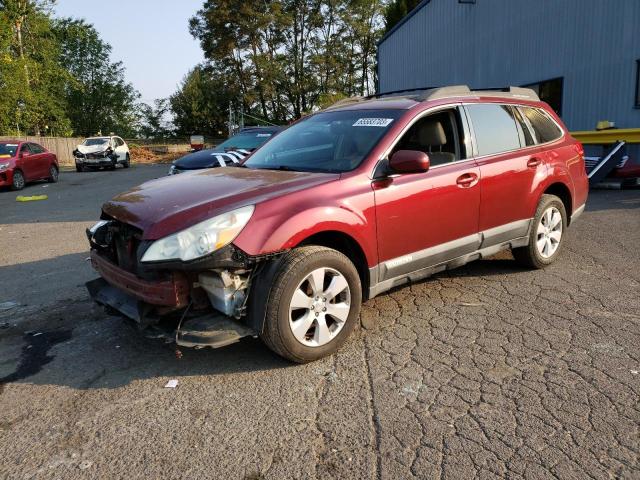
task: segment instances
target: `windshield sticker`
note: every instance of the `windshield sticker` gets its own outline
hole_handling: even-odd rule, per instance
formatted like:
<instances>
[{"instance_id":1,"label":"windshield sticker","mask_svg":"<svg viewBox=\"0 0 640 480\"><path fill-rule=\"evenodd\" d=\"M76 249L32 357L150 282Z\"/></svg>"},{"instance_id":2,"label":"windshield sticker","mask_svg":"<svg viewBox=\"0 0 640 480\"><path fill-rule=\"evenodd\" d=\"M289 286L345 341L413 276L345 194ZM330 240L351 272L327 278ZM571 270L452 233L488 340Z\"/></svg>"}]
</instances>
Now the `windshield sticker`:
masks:
<instances>
[{"instance_id":1,"label":"windshield sticker","mask_svg":"<svg viewBox=\"0 0 640 480\"><path fill-rule=\"evenodd\" d=\"M257 136L258 138L265 137L269 137L273 135L269 133L258 133Z\"/></svg>"},{"instance_id":2,"label":"windshield sticker","mask_svg":"<svg viewBox=\"0 0 640 480\"><path fill-rule=\"evenodd\" d=\"M16 147L19 145L17 144L4 144L5 146L10 147Z\"/></svg>"},{"instance_id":3,"label":"windshield sticker","mask_svg":"<svg viewBox=\"0 0 640 480\"><path fill-rule=\"evenodd\" d=\"M394 119L384 118L360 118L352 125L355 127L359 126L368 127L385 127L392 123Z\"/></svg>"}]
</instances>

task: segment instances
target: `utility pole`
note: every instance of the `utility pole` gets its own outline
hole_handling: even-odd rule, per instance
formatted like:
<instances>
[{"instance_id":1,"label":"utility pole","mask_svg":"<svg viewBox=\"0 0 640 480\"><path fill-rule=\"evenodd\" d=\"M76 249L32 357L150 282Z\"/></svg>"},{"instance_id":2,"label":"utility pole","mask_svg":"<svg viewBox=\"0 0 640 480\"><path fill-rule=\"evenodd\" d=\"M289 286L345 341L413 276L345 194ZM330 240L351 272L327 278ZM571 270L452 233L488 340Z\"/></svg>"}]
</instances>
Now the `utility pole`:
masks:
<instances>
[{"instance_id":1,"label":"utility pole","mask_svg":"<svg viewBox=\"0 0 640 480\"><path fill-rule=\"evenodd\" d=\"M228 131L228 136L230 137L233 135L234 131L235 117L232 103L230 100L229 105L229 110Z\"/></svg>"}]
</instances>

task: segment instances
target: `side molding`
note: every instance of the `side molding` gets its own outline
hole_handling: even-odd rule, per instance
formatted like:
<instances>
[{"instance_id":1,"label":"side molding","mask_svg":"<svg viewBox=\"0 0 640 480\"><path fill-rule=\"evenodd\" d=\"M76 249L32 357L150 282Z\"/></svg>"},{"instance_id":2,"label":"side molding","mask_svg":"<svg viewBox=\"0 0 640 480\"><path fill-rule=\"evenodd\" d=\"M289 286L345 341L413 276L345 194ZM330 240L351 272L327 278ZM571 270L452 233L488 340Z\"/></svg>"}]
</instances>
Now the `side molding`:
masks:
<instances>
[{"instance_id":1,"label":"side molding","mask_svg":"<svg viewBox=\"0 0 640 480\"><path fill-rule=\"evenodd\" d=\"M394 287L422 279L439 272L459 267L473 260L489 257L505 249L526 246L529 242L529 232L533 219L525 219L513 222L439 245L389 260L370 268L370 285L368 298L372 298Z\"/></svg>"}]
</instances>

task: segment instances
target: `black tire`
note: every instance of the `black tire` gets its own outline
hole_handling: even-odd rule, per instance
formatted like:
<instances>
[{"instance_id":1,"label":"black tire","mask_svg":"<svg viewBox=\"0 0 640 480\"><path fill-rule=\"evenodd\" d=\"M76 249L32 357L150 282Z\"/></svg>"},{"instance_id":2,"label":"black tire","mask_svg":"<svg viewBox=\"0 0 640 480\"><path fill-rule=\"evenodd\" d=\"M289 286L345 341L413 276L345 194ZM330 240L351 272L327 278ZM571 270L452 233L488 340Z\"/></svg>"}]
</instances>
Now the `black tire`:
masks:
<instances>
[{"instance_id":1,"label":"black tire","mask_svg":"<svg viewBox=\"0 0 640 480\"><path fill-rule=\"evenodd\" d=\"M58 167L52 164L50 167L49 171L50 175L48 179L46 180L50 183L56 183L58 182L59 172Z\"/></svg>"},{"instance_id":2,"label":"black tire","mask_svg":"<svg viewBox=\"0 0 640 480\"><path fill-rule=\"evenodd\" d=\"M84 171L84 167L81 165L76 164L76 171L79 172L79 173Z\"/></svg>"},{"instance_id":3,"label":"black tire","mask_svg":"<svg viewBox=\"0 0 640 480\"><path fill-rule=\"evenodd\" d=\"M514 248L512 252L515 259L518 263L526 267L537 269L543 268L554 262L560 254L566 233L567 226L567 216L564 204L557 196L546 194L541 197L535 213L529 235L529 241L528 245L524 247ZM543 214L551 208L555 208L560 212L562 224L561 236L555 251L548 257L543 256L537 245L539 238L538 227L541 222Z\"/></svg>"},{"instance_id":4,"label":"black tire","mask_svg":"<svg viewBox=\"0 0 640 480\"><path fill-rule=\"evenodd\" d=\"M334 353L340 348L357 325L362 299L362 289L359 275L353 263L342 253L325 247L308 246L295 249L289 252L281 260L281 265L275 276L267 308L264 328L261 338L268 347L279 355L296 363L307 363ZM334 270L343 276L347 283L350 297L349 313L342 327L328 343L320 346L306 346L294 336L290 324L290 303L295 291L310 273L319 268Z\"/></svg>"},{"instance_id":5,"label":"black tire","mask_svg":"<svg viewBox=\"0 0 640 480\"><path fill-rule=\"evenodd\" d=\"M130 155L127 153L125 162L123 164L123 168L129 168L130 166Z\"/></svg>"},{"instance_id":6,"label":"black tire","mask_svg":"<svg viewBox=\"0 0 640 480\"><path fill-rule=\"evenodd\" d=\"M12 185L11 187L14 191L23 189L25 185L25 179L23 173L19 170L15 170L13 173L13 178Z\"/></svg>"}]
</instances>

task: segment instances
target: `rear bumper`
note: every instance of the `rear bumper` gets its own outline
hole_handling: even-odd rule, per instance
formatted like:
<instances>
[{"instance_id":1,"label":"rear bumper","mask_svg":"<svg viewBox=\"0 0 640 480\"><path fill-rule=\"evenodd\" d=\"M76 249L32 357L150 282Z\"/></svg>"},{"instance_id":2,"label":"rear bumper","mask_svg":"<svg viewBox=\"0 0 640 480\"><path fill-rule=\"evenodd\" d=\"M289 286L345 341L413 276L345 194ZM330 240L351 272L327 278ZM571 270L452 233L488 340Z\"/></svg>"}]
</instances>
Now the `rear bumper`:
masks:
<instances>
[{"instance_id":1,"label":"rear bumper","mask_svg":"<svg viewBox=\"0 0 640 480\"><path fill-rule=\"evenodd\" d=\"M134 274L124 270L98 254L95 250L91 250L91 262L93 267L107 283L133 297L146 303L157 306L177 308L185 307L189 300L189 284L185 276L179 273L173 273L169 280L153 282L141 279Z\"/></svg>"}]
</instances>

